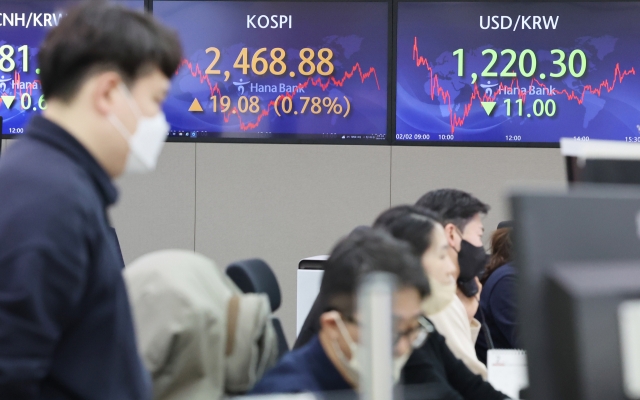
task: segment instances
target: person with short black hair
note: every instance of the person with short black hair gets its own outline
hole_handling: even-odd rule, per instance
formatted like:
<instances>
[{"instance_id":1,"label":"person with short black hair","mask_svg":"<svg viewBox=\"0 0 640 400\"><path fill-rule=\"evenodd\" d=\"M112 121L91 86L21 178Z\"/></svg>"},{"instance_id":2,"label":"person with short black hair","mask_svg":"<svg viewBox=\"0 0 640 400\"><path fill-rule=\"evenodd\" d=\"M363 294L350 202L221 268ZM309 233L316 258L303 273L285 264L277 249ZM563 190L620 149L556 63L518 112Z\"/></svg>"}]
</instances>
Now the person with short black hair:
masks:
<instances>
[{"instance_id":1,"label":"person with short black hair","mask_svg":"<svg viewBox=\"0 0 640 400\"><path fill-rule=\"evenodd\" d=\"M403 240L411 245L415 254L419 256L430 283L431 293L423 302L422 309L427 316L437 314L448 307L456 295L455 267L448 254L449 245L439 215L432 211L418 206L403 205L394 207L382 213L374 223L374 227L385 229L398 239ZM434 327L424 345L414 351L403 370L404 382L411 385L417 384L426 385L423 389L424 398L435 399L470 399L500 400L507 397L496 390L479 376L475 374L461 361L455 357L445 342L445 338Z\"/></svg>"},{"instance_id":2,"label":"person with short black hair","mask_svg":"<svg viewBox=\"0 0 640 400\"><path fill-rule=\"evenodd\" d=\"M445 223L453 223L459 227L464 227L476 217L485 215L490 211L490 206L484 203L470 193L455 189L440 189L428 192L417 201L415 205L429 209L439 214Z\"/></svg>"},{"instance_id":3,"label":"person with short black hair","mask_svg":"<svg viewBox=\"0 0 640 400\"><path fill-rule=\"evenodd\" d=\"M367 275L376 272L385 272L393 275L397 281L397 289L394 295L393 316L397 322L393 328L396 339L394 346L394 377L398 380L401 370L414 348L420 347L428 335L427 326L421 315L420 304L429 293L429 287L418 258L413 254L409 245L393 238L386 232L369 228L357 230L338 243L327 260L321 288L326 300L325 311L320 317L320 332L305 345L285 355L275 367L265 375L251 393L258 394L312 392L349 391L359 386L359 371L356 355L359 339L359 327L356 300L358 286Z\"/></svg>"},{"instance_id":4,"label":"person with short black hair","mask_svg":"<svg viewBox=\"0 0 640 400\"><path fill-rule=\"evenodd\" d=\"M475 343L482 325L475 317L478 307L478 298L482 288L479 278L487 262L487 255L484 249L482 239L484 232L482 217L490 210L489 206L467 192L454 189L441 189L426 193L415 204L438 213L443 218L445 234L450 246L449 254L457 268L458 291L454 300L445 310L433 315L428 315L438 330L446 339L447 344L455 356L459 358L475 373L487 377L487 367L478 360L475 350Z\"/></svg>"},{"instance_id":5,"label":"person with short black hair","mask_svg":"<svg viewBox=\"0 0 640 400\"><path fill-rule=\"evenodd\" d=\"M48 34L38 52L41 86L48 105L43 115L32 118L23 137L4 154L0 163L0 319L0 399L26 399L143 400L151 398L151 382L138 353L130 308L122 273L122 262L107 216L107 210L116 200L118 194L112 180L126 172L148 172L153 170L169 129L161 108L172 78L181 60L181 47L177 35L147 15L105 2L85 2L71 10Z\"/></svg>"}]
</instances>

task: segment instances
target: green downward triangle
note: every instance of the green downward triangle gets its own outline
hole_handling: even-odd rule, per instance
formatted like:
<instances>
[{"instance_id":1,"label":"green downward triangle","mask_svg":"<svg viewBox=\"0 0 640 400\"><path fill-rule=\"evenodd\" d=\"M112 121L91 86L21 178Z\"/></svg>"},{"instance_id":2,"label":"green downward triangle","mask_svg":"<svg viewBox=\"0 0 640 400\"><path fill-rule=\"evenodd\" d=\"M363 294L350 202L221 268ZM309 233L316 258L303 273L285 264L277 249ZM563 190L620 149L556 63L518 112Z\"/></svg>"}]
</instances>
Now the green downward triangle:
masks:
<instances>
[{"instance_id":1,"label":"green downward triangle","mask_svg":"<svg viewBox=\"0 0 640 400\"><path fill-rule=\"evenodd\" d=\"M485 110L488 116L489 116L495 107L496 103L497 102L481 102L481 104Z\"/></svg>"},{"instance_id":2,"label":"green downward triangle","mask_svg":"<svg viewBox=\"0 0 640 400\"><path fill-rule=\"evenodd\" d=\"M2 100L2 102L6 104L7 109L9 109L14 101L15 100L15 96L1 96Z\"/></svg>"}]
</instances>

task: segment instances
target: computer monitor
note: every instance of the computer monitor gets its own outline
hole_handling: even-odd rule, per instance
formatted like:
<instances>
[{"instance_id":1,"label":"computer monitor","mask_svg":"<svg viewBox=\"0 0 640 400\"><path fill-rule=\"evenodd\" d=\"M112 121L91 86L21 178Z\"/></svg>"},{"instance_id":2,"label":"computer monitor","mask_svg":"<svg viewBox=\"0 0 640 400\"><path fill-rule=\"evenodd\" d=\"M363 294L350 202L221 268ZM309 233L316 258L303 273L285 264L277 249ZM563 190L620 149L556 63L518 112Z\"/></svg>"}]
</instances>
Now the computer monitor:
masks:
<instances>
[{"instance_id":1,"label":"computer monitor","mask_svg":"<svg viewBox=\"0 0 640 400\"><path fill-rule=\"evenodd\" d=\"M548 275L546 289L551 306L546 311L550 321L551 337L551 350L554 355L550 368L556 380L556 389L560 397L565 400L636 399L640 397L637 387L640 376L634 369L640 360L633 350L633 343L640 341L640 336L631 339L631 343L624 339L625 324L640 325L640 321L632 321L639 316L632 315L629 322L621 311L629 303L634 304L640 297L640 259L634 262L585 262L556 265Z\"/></svg>"},{"instance_id":2,"label":"computer monitor","mask_svg":"<svg viewBox=\"0 0 640 400\"><path fill-rule=\"evenodd\" d=\"M561 262L593 262L632 261L640 259L639 219L640 211L640 189L607 185L589 187L585 185L572 190L544 191L518 191L510 196L514 225L515 264L519 275L518 279L519 331L528 356L530 389L528 400L568 400L561 395L551 366L558 355L554 354L551 340L554 329L548 310L563 305L552 303L547 291L547 278ZM602 398L620 398L613 393ZM615 335L613 328L607 334Z\"/></svg>"},{"instance_id":3,"label":"computer monitor","mask_svg":"<svg viewBox=\"0 0 640 400\"><path fill-rule=\"evenodd\" d=\"M640 184L640 142L619 142L607 140L577 141L565 138L560 141L561 153L565 158L565 162L568 182L573 184L586 182L595 183Z\"/></svg>"},{"instance_id":4,"label":"computer monitor","mask_svg":"<svg viewBox=\"0 0 640 400\"><path fill-rule=\"evenodd\" d=\"M567 180L570 184L589 183L631 184L640 184L640 160L593 159L580 161L577 157L565 156L565 164Z\"/></svg>"}]
</instances>

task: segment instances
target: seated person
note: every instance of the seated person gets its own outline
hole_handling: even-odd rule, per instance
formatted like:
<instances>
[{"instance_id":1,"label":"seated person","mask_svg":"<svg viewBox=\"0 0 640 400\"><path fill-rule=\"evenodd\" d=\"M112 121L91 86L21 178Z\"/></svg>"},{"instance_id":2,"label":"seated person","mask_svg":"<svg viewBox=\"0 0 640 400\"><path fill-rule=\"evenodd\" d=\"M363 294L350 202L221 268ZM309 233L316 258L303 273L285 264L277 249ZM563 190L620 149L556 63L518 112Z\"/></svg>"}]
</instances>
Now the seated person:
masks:
<instances>
[{"instance_id":1,"label":"seated person","mask_svg":"<svg viewBox=\"0 0 640 400\"><path fill-rule=\"evenodd\" d=\"M487 262L487 255L483 247L482 238L484 231L482 216L488 212L490 207L468 193L453 189L441 189L429 192L419 199L416 205L432 210L440 215L444 223L445 235L449 243L449 254L455 265L458 284L457 295L448 307L439 313L427 315L440 333L446 338L446 342L455 356L463 361L471 371L487 379L487 367L476 358L475 343L481 327L480 322L474 318L479 305L478 298L482 287L477 277L484 269Z\"/></svg>"},{"instance_id":2,"label":"seated person","mask_svg":"<svg viewBox=\"0 0 640 400\"><path fill-rule=\"evenodd\" d=\"M423 342L427 335L425 321L421 315L420 304L429 291L428 283L417 258L406 243L394 239L385 232L369 229L355 231L337 244L327 261L321 287L326 300L325 312L320 316L320 332L305 345L285 355L275 367L268 371L251 393L260 394L341 391L351 391L359 386L359 367L356 354L358 347L359 330L356 300L358 285L366 275L375 272L393 273L399 285L394 296L394 318L398 321L394 327L396 339L394 346L394 377L399 378L400 372L411 352Z\"/></svg>"},{"instance_id":3,"label":"seated person","mask_svg":"<svg viewBox=\"0 0 640 400\"><path fill-rule=\"evenodd\" d=\"M305 320L294 345L294 349L302 347L313 337L318 334L320 328L319 323L321 314L325 311L326 303L321 289ZM438 277L433 281L428 273L427 275L431 289L441 281L445 284L449 284L448 290L440 291L440 293L446 293L447 299L436 299L430 296L429 304L435 303L444 304L444 306L429 307L430 311L435 313L435 308L440 311L453 300L456 292L455 277L455 267L447 257L445 261L449 261L448 268L443 268ZM408 205L392 208L382 213L374 223L374 228L379 227L388 231L386 224L399 216L412 212L416 207ZM425 214L438 221L440 219L438 215L425 209L421 208L416 212ZM427 238L425 243L421 244L424 248L428 247L430 238ZM358 226L353 232L364 229L369 229L365 226ZM453 286L449 283L453 279ZM403 236L402 240L406 240Z\"/></svg>"},{"instance_id":4,"label":"seated person","mask_svg":"<svg viewBox=\"0 0 640 400\"><path fill-rule=\"evenodd\" d=\"M252 388L268 368L276 364L278 353L278 343L271 319L270 301L266 294L244 293L209 259L192 251L182 250L164 250L146 254L133 262L123 271L132 308L140 353L146 367L153 379L153 400L216 400L225 398L230 395L243 394Z\"/></svg>"},{"instance_id":5,"label":"seated person","mask_svg":"<svg viewBox=\"0 0 640 400\"><path fill-rule=\"evenodd\" d=\"M379 216L373 227L387 229L395 238L408 242L421 259L422 265L428 277L431 293L423 302L423 312L428 315L438 313L450 305L456 296L456 282L455 277L456 269L448 254L449 245L438 215L429 210L415 206L399 206L390 209ZM503 399L507 397L496 390L479 376L470 371L464 363L455 357L446 344L444 337L434 327L423 346L413 352L404 369L404 383L408 385L423 385L421 399Z\"/></svg>"},{"instance_id":6,"label":"seated person","mask_svg":"<svg viewBox=\"0 0 640 400\"><path fill-rule=\"evenodd\" d=\"M320 315L324 312L325 302L320 293L318 295L311 308L301 328L294 344L293 349L299 348L303 346L320 331ZM371 228L365 225L356 227L353 231L364 230Z\"/></svg>"},{"instance_id":7,"label":"seated person","mask_svg":"<svg viewBox=\"0 0 640 400\"><path fill-rule=\"evenodd\" d=\"M410 244L414 253L421 259L421 264L429 282L430 294L423 303L423 311L425 315L436 314L449 306L456 294L456 268L448 254L449 244L446 239L439 215L432 211L421 207L408 205L402 205L391 208L380 215L374 222L373 227L388 231L391 235Z\"/></svg>"},{"instance_id":8,"label":"seated person","mask_svg":"<svg viewBox=\"0 0 640 400\"><path fill-rule=\"evenodd\" d=\"M480 307L478 313L482 310L494 347L498 349L514 349L519 348L517 339L516 324L517 307L515 295L516 287L516 269L510 264L513 257L511 235L511 225L504 221L493 234L491 244L492 252L488 266L482 280L484 287L480 299ZM488 345L483 331L481 331L476 342L476 352L479 359L486 364Z\"/></svg>"}]
</instances>

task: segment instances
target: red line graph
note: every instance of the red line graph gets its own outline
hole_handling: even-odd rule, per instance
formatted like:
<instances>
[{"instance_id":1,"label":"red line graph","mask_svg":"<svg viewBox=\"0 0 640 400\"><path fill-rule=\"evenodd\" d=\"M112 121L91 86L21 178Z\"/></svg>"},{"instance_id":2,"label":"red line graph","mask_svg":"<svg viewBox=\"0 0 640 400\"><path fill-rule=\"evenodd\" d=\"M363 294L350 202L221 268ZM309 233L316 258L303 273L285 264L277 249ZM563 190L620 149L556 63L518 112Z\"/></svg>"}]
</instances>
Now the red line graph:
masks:
<instances>
[{"instance_id":1,"label":"red line graph","mask_svg":"<svg viewBox=\"0 0 640 400\"><path fill-rule=\"evenodd\" d=\"M24 92L28 93L30 97L33 95L34 85L37 83L40 88L41 84L40 80L35 80L27 85L25 89L20 89L20 85L22 81L21 75L18 71L14 71L14 75L13 86L12 88L7 88L13 90L13 96L18 99L22 99L21 98ZM1 94L4 96L8 94L6 90ZM0 105L2 104L2 100L0 97Z\"/></svg>"},{"instance_id":2,"label":"red line graph","mask_svg":"<svg viewBox=\"0 0 640 400\"><path fill-rule=\"evenodd\" d=\"M298 84L292 92L287 92L283 95L292 99L298 94L301 89L305 89L310 86L319 87L322 91L326 91L330 86L335 87L343 87L346 82L356 76L360 78L360 82L364 84L367 79L373 78L379 91L380 89L376 69L372 66L365 73L360 64L356 63L349 71L345 71L341 79L337 79L333 76L325 79L309 77L305 82ZM275 103L275 99L268 102L267 108L263 108L254 122L245 122L235 106L227 112L223 114L224 122L228 123L232 116L237 116L241 130L245 131L257 128L263 118L269 115ZM207 74L203 73L200 67L197 63L192 63L188 60L183 60L177 75L182 67L186 67L194 78L198 78L201 83L207 83L211 96L216 95L222 98L222 94L217 82L214 85Z\"/></svg>"},{"instance_id":3,"label":"red line graph","mask_svg":"<svg viewBox=\"0 0 640 400\"><path fill-rule=\"evenodd\" d=\"M462 116L458 116L453 109L453 104L450 93L445 89L440 86L438 74L434 74L433 69L428 60L419 54L419 50L417 37L414 37L413 52L413 59L418 67L424 66L429 71L430 83L430 96L433 101L436 95L440 98L442 102L448 106L450 119L451 133L453 134L456 128L463 125L467 116L469 115L475 101L481 106L480 102L487 101L495 101L498 95L507 91L518 91L518 97L525 101L528 94L528 88L531 86L536 86L540 88L549 90L549 87L536 78L532 78L529 85L525 87L526 91L521 91L521 87L517 78L513 78L509 84L500 83L495 92L490 96L481 94L477 82L474 86L470 101L464 105L463 109ZM607 93L613 91L617 83L622 83L625 77L637 74L633 67L627 70L622 70L618 62L614 70L612 81L604 80L598 85L585 85L580 93L570 90L565 89L561 90L551 89L551 95L565 95L568 101L575 101L579 104L583 104L586 94L592 94L600 97L603 93L603 89Z\"/></svg>"}]
</instances>

